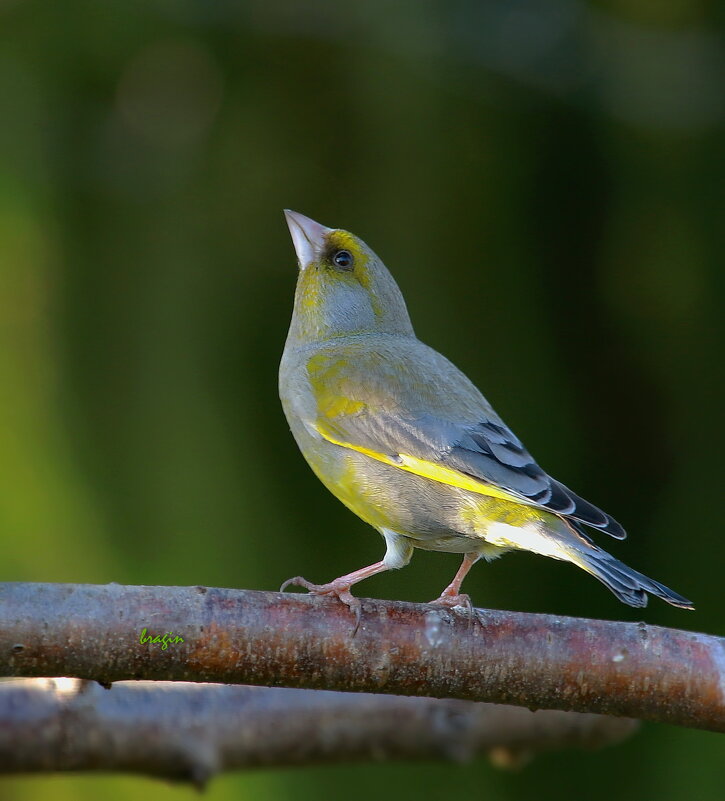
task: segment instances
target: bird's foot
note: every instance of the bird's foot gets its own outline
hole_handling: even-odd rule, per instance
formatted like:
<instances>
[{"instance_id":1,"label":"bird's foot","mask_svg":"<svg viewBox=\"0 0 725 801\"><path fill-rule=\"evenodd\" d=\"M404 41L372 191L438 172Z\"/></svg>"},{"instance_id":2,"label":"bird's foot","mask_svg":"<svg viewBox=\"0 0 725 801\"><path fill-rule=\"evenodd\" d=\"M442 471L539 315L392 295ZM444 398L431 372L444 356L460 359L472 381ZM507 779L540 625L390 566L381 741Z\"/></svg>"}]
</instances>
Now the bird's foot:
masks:
<instances>
[{"instance_id":1,"label":"bird's foot","mask_svg":"<svg viewBox=\"0 0 725 801\"><path fill-rule=\"evenodd\" d=\"M450 592L445 590L440 597L430 602L431 605L444 607L449 609L460 608L466 609L468 614L468 626L470 631L472 627L475 614L471 599L469 595L464 593Z\"/></svg>"},{"instance_id":2,"label":"bird's foot","mask_svg":"<svg viewBox=\"0 0 725 801\"><path fill-rule=\"evenodd\" d=\"M465 608L471 615L473 612L473 607L471 599L469 595L464 593L449 593L444 591L439 598L429 602L432 605L440 606L451 609L457 607Z\"/></svg>"},{"instance_id":3,"label":"bird's foot","mask_svg":"<svg viewBox=\"0 0 725 801\"><path fill-rule=\"evenodd\" d=\"M297 576L286 581L280 586L280 592L284 592L288 586L298 586L307 589L310 594L336 597L354 613L356 621L352 637L356 634L360 625L361 619L361 602L357 597L353 596L350 590L351 586L348 582L338 579L328 583L319 585L310 582L301 576Z\"/></svg>"}]
</instances>

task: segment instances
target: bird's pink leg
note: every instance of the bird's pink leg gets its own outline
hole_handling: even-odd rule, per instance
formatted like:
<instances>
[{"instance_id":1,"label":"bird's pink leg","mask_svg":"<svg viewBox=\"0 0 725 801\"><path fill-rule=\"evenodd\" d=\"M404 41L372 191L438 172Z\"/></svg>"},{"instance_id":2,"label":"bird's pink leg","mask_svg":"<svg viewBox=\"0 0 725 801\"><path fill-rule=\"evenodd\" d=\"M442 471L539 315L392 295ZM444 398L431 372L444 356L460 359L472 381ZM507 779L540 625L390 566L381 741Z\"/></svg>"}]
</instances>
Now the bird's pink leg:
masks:
<instances>
[{"instance_id":1,"label":"bird's pink leg","mask_svg":"<svg viewBox=\"0 0 725 801\"><path fill-rule=\"evenodd\" d=\"M471 598L466 594L461 594L460 589L462 582L475 562L480 558L480 554L474 552L465 554L462 563L450 584L445 588L440 597L430 603L447 607L462 606L472 610Z\"/></svg>"},{"instance_id":2,"label":"bird's pink leg","mask_svg":"<svg viewBox=\"0 0 725 801\"><path fill-rule=\"evenodd\" d=\"M350 608L355 613L356 619L355 633L360 625L361 605L360 600L351 594L350 588L355 584L367 578L390 569L382 560L373 564L342 576L326 584L318 585L312 583L299 575L284 582L280 588L280 592L284 591L288 586L299 586L308 590L311 594L320 595L330 595L336 597Z\"/></svg>"}]
</instances>

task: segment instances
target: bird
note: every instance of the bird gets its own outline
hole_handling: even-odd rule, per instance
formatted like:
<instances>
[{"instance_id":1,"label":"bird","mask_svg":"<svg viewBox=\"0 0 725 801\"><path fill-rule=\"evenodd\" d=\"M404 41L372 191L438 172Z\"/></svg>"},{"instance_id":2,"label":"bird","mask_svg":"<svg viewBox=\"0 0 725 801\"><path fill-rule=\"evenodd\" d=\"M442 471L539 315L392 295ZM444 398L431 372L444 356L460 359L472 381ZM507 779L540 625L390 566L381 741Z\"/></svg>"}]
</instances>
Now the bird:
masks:
<instances>
[{"instance_id":1,"label":"bird","mask_svg":"<svg viewBox=\"0 0 725 801\"><path fill-rule=\"evenodd\" d=\"M479 559L491 560L509 551L522 550L574 564L602 582L623 603L640 608L646 606L649 594L684 609L695 609L690 600L626 565L595 544L589 532L599 531L621 541L627 534L616 520L546 473L471 381L452 362L416 337L401 290L383 262L360 238L345 230L329 228L296 211L284 210L299 266L292 317L279 368L279 393L284 413L299 449L318 479L346 506L381 534L386 545L383 559L320 585L299 576L287 580L280 590L294 584L316 595L334 596L355 611L359 626L360 602L350 589L365 578L408 565L415 549L461 554L462 562L452 581L431 604L446 607L471 607L471 597L460 590L465 576Z\"/></svg>"}]
</instances>

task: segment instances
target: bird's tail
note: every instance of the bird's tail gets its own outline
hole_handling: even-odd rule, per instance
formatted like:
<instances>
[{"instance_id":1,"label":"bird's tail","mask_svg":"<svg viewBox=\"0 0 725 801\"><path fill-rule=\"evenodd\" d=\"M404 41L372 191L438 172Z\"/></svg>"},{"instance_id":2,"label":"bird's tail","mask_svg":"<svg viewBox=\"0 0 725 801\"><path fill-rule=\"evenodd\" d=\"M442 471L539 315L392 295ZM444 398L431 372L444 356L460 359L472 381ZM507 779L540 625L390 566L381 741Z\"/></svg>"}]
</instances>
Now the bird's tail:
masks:
<instances>
[{"instance_id":1,"label":"bird's tail","mask_svg":"<svg viewBox=\"0 0 725 801\"><path fill-rule=\"evenodd\" d=\"M633 607L646 607L648 599L647 592L674 606L689 609L694 609L693 603L664 585L634 570L596 546L592 546L577 550L575 563L602 582L620 601Z\"/></svg>"},{"instance_id":2,"label":"bird's tail","mask_svg":"<svg viewBox=\"0 0 725 801\"><path fill-rule=\"evenodd\" d=\"M544 517L519 527L497 521L486 525L484 540L490 546L496 546L500 553L511 548L526 550L556 559L573 563L601 581L620 601L633 607L646 607L649 593L674 606L694 610L692 602L660 583L632 569L597 546L578 522L548 514ZM486 551L482 550L482 555L487 556Z\"/></svg>"}]
</instances>

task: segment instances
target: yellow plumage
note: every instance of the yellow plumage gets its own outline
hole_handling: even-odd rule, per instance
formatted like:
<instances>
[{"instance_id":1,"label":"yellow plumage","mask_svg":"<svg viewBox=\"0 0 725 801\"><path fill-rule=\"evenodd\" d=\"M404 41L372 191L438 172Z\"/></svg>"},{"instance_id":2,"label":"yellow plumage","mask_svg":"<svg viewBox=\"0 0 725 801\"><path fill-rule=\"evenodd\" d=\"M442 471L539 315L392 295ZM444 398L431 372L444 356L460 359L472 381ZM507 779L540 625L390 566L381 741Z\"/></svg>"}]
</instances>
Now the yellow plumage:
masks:
<instances>
[{"instance_id":1,"label":"yellow plumage","mask_svg":"<svg viewBox=\"0 0 725 801\"><path fill-rule=\"evenodd\" d=\"M316 475L343 503L382 534L387 545L385 559L321 586L299 578L290 580L318 593L332 593L355 606L349 587L370 575L407 564L415 548L464 554L462 567L435 603L454 605L469 601L460 592L460 583L477 558L491 558L511 549L526 550L576 564L599 579L626 604L644 607L649 592L677 606L691 608L690 601L626 566L595 545L583 529L585 525L623 539L624 531L615 520L546 474L467 377L450 362L416 338L400 291L382 262L362 241L345 231L329 229L295 212L286 212L300 267L292 320L280 368L280 398L295 439Z\"/></svg>"}]
</instances>

